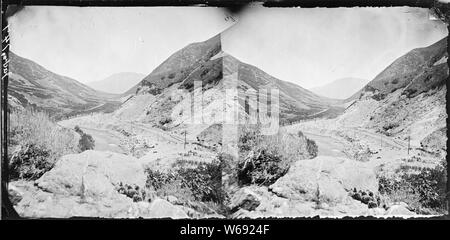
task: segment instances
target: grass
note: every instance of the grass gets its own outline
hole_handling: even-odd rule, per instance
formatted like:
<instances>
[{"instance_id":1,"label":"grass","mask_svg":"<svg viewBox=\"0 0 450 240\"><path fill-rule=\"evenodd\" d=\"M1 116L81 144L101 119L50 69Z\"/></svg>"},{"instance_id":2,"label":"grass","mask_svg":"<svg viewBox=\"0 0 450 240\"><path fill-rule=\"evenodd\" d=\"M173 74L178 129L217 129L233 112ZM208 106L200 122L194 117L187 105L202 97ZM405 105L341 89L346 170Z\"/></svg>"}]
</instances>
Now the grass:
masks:
<instances>
[{"instance_id":1,"label":"grass","mask_svg":"<svg viewBox=\"0 0 450 240\"><path fill-rule=\"evenodd\" d=\"M446 196L447 171L445 158L442 162L433 168L420 168L404 169L396 172L396 177L378 176L379 184L379 192L387 198L389 202L404 202L417 213L422 214L440 214L447 213Z\"/></svg>"},{"instance_id":2,"label":"grass","mask_svg":"<svg viewBox=\"0 0 450 240\"><path fill-rule=\"evenodd\" d=\"M258 126L245 125L241 127L239 139L239 144L240 158L236 166L236 175L241 185L253 184L264 185L269 185L273 183L278 179L286 174L291 164L298 160L313 158L317 155L318 148L314 141L306 138L301 132L293 133L288 133L285 129L281 129L276 135L262 135Z\"/></svg>"},{"instance_id":3,"label":"grass","mask_svg":"<svg viewBox=\"0 0 450 240\"><path fill-rule=\"evenodd\" d=\"M174 196L183 202L196 201L222 203L225 196L222 191L222 177L221 164L216 161L211 163L198 163L193 166L189 163L184 164L180 162L180 166L177 167L168 172L163 172L146 168L147 180L146 187L154 192L161 197Z\"/></svg>"},{"instance_id":4,"label":"grass","mask_svg":"<svg viewBox=\"0 0 450 240\"><path fill-rule=\"evenodd\" d=\"M9 139L8 146L9 149L10 171L12 179L19 178L34 179L38 178L44 173L53 167L54 164L62 155L79 152L77 139L74 132L56 125L54 121L44 112L35 111L30 109L20 111L14 111L9 114L9 128L8 135Z\"/></svg>"}]
</instances>

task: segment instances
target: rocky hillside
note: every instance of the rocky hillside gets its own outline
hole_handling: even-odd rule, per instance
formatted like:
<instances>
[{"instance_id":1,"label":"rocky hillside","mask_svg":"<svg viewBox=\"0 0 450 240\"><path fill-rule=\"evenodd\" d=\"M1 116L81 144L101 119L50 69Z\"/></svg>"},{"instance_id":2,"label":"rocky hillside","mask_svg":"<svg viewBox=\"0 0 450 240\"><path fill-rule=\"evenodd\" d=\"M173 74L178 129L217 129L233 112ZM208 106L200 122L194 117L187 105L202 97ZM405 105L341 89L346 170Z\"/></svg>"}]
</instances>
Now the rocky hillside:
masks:
<instances>
[{"instance_id":1,"label":"rocky hillside","mask_svg":"<svg viewBox=\"0 0 450 240\"><path fill-rule=\"evenodd\" d=\"M189 45L173 54L142 80L139 84L127 91L128 94L131 94L145 91L154 94L159 94L164 89L176 83L180 82L186 78L204 63L208 61L213 56L217 54L221 49L221 44L220 35L217 35L207 41L189 44Z\"/></svg>"},{"instance_id":2,"label":"rocky hillside","mask_svg":"<svg viewBox=\"0 0 450 240\"><path fill-rule=\"evenodd\" d=\"M94 111L111 110L119 104L114 100L117 96L113 94L109 94L97 91L73 79L53 73L36 63L11 52L9 53L10 61L10 67L8 91L9 97L8 103L11 108L33 107L39 110L44 110L56 117L60 117L79 114L85 112Z\"/></svg>"},{"instance_id":3,"label":"rocky hillside","mask_svg":"<svg viewBox=\"0 0 450 240\"><path fill-rule=\"evenodd\" d=\"M386 135L400 138L404 140L410 138L413 145L420 146L424 139L428 149L433 152L442 150L441 146L430 147L430 143L446 141L445 134L435 134L446 127L446 82L449 76L447 44L447 37L430 46L413 50L396 60L363 88L353 96L347 100L349 105L344 114L339 118L339 122L348 126L356 125L375 130ZM440 138L434 141L426 137L432 135Z\"/></svg>"},{"instance_id":4,"label":"rocky hillside","mask_svg":"<svg viewBox=\"0 0 450 240\"><path fill-rule=\"evenodd\" d=\"M87 83L87 85L94 89L108 93L121 94L127 91L141 81L145 76L145 75L139 73L129 72L123 72L119 73L116 73L102 80Z\"/></svg>"},{"instance_id":5,"label":"rocky hillside","mask_svg":"<svg viewBox=\"0 0 450 240\"><path fill-rule=\"evenodd\" d=\"M254 66L242 62L230 55L225 54L226 62L224 69L225 75L232 75L237 73L239 93L243 96L245 91L263 89L279 89L280 117L283 122L288 122L315 117L335 117L344 110L340 106L340 102L337 100L319 96L314 93L295 84L290 82L280 80L275 78Z\"/></svg>"},{"instance_id":6,"label":"rocky hillside","mask_svg":"<svg viewBox=\"0 0 450 240\"><path fill-rule=\"evenodd\" d=\"M399 89L403 89L402 95L413 97L421 93L440 85L443 85L448 77L448 66L447 61L448 57L447 46L447 37L427 47L414 49L396 60L380 73L361 90L352 96L349 100L361 97L364 93L371 92L374 94L374 98L378 99L382 99L389 94Z\"/></svg>"},{"instance_id":7,"label":"rocky hillside","mask_svg":"<svg viewBox=\"0 0 450 240\"><path fill-rule=\"evenodd\" d=\"M190 44L172 55L146 77L138 85L127 92L135 95L130 98L124 104L116 113L122 117L150 121L169 127L178 126L186 122L196 110L191 110L191 96L196 101L202 102L203 110L203 122L214 123L214 119L223 112L223 101L225 97L225 89L237 82L238 96L239 100L237 108L240 112L240 117L246 118L245 103L246 91L248 97L250 90L270 89L279 88L281 121L286 122L320 116L326 117L335 116L343 110L338 101L319 96L295 84L277 79L251 65L242 62L221 50L221 36L217 35L203 42ZM201 89L194 86L195 80L201 80L203 86ZM144 96L152 95L156 97L144 97ZM201 98L200 90L204 94ZM268 99L260 99L264 101Z\"/></svg>"}]
</instances>

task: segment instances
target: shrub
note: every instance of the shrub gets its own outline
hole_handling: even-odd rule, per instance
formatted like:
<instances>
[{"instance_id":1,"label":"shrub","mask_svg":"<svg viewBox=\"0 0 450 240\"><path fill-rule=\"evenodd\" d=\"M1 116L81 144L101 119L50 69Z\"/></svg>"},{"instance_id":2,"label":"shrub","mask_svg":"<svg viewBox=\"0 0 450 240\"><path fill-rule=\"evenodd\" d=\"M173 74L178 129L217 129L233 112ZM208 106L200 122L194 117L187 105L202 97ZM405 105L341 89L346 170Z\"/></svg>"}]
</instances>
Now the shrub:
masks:
<instances>
[{"instance_id":1,"label":"shrub","mask_svg":"<svg viewBox=\"0 0 450 240\"><path fill-rule=\"evenodd\" d=\"M123 184L121 181L116 188L119 193L122 194L123 194L130 198L135 202L143 201L147 199L146 197L146 193L145 189L140 189L139 186L135 185Z\"/></svg>"},{"instance_id":2,"label":"shrub","mask_svg":"<svg viewBox=\"0 0 450 240\"><path fill-rule=\"evenodd\" d=\"M221 165L217 161L212 163L200 163L195 167L180 167L171 171L166 173L149 169L146 169L147 179L147 187L152 190L155 191L158 196L164 197L172 195L185 202L196 200L205 202L210 201L218 203L222 203L225 197L222 188L222 176Z\"/></svg>"},{"instance_id":3,"label":"shrub","mask_svg":"<svg viewBox=\"0 0 450 240\"><path fill-rule=\"evenodd\" d=\"M439 212L445 211L446 207L446 188L447 176L445 159L442 164L440 164L433 168L422 168L414 172L408 172L400 174L397 178L389 178L385 176L379 176L379 192L386 195L392 199L398 201L402 201L406 203L417 211L420 212L424 210L429 209Z\"/></svg>"},{"instance_id":4,"label":"shrub","mask_svg":"<svg viewBox=\"0 0 450 240\"><path fill-rule=\"evenodd\" d=\"M179 202L182 203L188 203L193 201L196 200L196 199L192 190L185 186L180 179L174 179L174 180L163 185L159 188L156 191L156 195L162 197L172 196L176 197Z\"/></svg>"},{"instance_id":5,"label":"shrub","mask_svg":"<svg viewBox=\"0 0 450 240\"><path fill-rule=\"evenodd\" d=\"M79 146L80 151L84 152L82 151L90 150L94 149L95 145L95 141L91 135L84 133L83 133L80 138L78 148Z\"/></svg>"},{"instance_id":6,"label":"shrub","mask_svg":"<svg viewBox=\"0 0 450 240\"><path fill-rule=\"evenodd\" d=\"M318 149L314 141L307 138L300 132L293 134L282 129L276 135L262 135L258 126L242 126L239 137L239 143L240 159L237 165L237 176L240 184L257 184L268 185L273 183L287 172L291 163L296 161L316 157Z\"/></svg>"},{"instance_id":7,"label":"shrub","mask_svg":"<svg viewBox=\"0 0 450 240\"><path fill-rule=\"evenodd\" d=\"M12 111L9 116L8 146L11 171L11 178L15 178L36 179L51 168L57 160L63 155L78 152L77 142L74 133L68 129L63 128L54 123L48 114L30 109L26 109L22 111Z\"/></svg>"},{"instance_id":8,"label":"shrub","mask_svg":"<svg viewBox=\"0 0 450 240\"><path fill-rule=\"evenodd\" d=\"M221 203L224 198L224 194L222 190L222 176L221 165L217 162L211 163L203 163L199 164L196 168L181 168L177 171L182 180L182 184L188 188L193 192L194 196L197 200L204 201L211 201Z\"/></svg>"},{"instance_id":9,"label":"shrub","mask_svg":"<svg viewBox=\"0 0 450 240\"><path fill-rule=\"evenodd\" d=\"M399 127L399 123L395 122L388 122L390 123L386 123L383 127L383 131L385 131L385 132L395 128Z\"/></svg>"},{"instance_id":10,"label":"shrub","mask_svg":"<svg viewBox=\"0 0 450 240\"><path fill-rule=\"evenodd\" d=\"M286 161L282 161L281 157L278 153L274 152L264 149L258 149L257 151L251 152L249 156L243 161L239 161L237 167L238 169L237 176L241 185L252 184L265 185L269 185L273 183L278 179L286 174L289 168L289 163L288 165Z\"/></svg>"},{"instance_id":11,"label":"shrub","mask_svg":"<svg viewBox=\"0 0 450 240\"><path fill-rule=\"evenodd\" d=\"M80 136L78 147L81 152L94 149L95 145L95 141L92 136L83 132L80 127L76 125L74 128L75 132L77 132Z\"/></svg>"},{"instance_id":12,"label":"shrub","mask_svg":"<svg viewBox=\"0 0 450 240\"><path fill-rule=\"evenodd\" d=\"M317 157L318 151L318 147L316 143L314 143L316 142L310 139L306 139L306 141L307 151L311 158Z\"/></svg>"},{"instance_id":13,"label":"shrub","mask_svg":"<svg viewBox=\"0 0 450 240\"><path fill-rule=\"evenodd\" d=\"M176 74L177 73L170 73L168 76L169 79L171 79L175 78Z\"/></svg>"},{"instance_id":14,"label":"shrub","mask_svg":"<svg viewBox=\"0 0 450 240\"><path fill-rule=\"evenodd\" d=\"M55 162L49 160L51 153L50 151L44 148L40 147L36 145L27 145L23 147L21 146L13 155L10 160L10 166L9 170L11 179L24 179L33 180L37 179L52 168Z\"/></svg>"}]
</instances>

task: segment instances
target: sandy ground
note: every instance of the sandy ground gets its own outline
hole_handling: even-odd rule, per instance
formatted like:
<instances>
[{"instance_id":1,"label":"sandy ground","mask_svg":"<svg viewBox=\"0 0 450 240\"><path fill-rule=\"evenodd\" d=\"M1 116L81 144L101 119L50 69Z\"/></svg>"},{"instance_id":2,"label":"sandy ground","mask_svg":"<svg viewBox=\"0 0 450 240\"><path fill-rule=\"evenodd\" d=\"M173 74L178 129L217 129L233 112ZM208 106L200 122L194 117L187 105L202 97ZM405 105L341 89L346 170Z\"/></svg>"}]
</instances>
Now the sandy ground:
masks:
<instances>
[{"instance_id":1,"label":"sandy ground","mask_svg":"<svg viewBox=\"0 0 450 240\"><path fill-rule=\"evenodd\" d=\"M343 157L347 157L347 154L345 154L344 149L345 148L344 144L340 141L330 136L326 136L307 132L303 132L306 137L315 141L318 147L318 155L321 156Z\"/></svg>"}]
</instances>

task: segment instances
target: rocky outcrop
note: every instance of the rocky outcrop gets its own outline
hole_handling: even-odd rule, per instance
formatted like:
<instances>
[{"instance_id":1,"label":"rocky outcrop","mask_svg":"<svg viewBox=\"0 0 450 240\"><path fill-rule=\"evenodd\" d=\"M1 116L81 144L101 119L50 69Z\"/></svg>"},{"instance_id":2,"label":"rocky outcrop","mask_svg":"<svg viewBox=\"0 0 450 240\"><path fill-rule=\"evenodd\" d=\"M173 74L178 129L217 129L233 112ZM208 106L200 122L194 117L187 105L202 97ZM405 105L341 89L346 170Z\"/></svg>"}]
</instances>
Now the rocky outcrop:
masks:
<instances>
[{"instance_id":1,"label":"rocky outcrop","mask_svg":"<svg viewBox=\"0 0 450 240\"><path fill-rule=\"evenodd\" d=\"M399 203L389 207L386 212L385 215L392 216L413 216L417 214L408 209L408 205L404 203Z\"/></svg>"},{"instance_id":2,"label":"rocky outcrop","mask_svg":"<svg viewBox=\"0 0 450 240\"><path fill-rule=\"evenodd\" d=\"M285 198L309 201L322 201L334 205L341 203L349 198L348 191L355 189L362 190L367 190L377 193L378 185L374 171L363 163L350 160L349 159L320 156L314 159L298 161L290 168L289 172L268 188L277 195Z\"/></svg>"},{"instance_id":3,"label":"rocky outcrop","mask_svg":"<svg viewBox=\"0 0 450 240\"><path fill-rule=\"evenodd\" d=\"M267 187L252 186L248 186L235 193L232 199L246 199L247 206L253 206L250 208L246 207L238 209L232 209L235 211L231 214L231 218L267 218L306 217L315 217L313 216L330 217L359 216L369 215L370 211L366 205L347 197L344 201L337 205L333 205L325 203L318 203L314 201L307 201L298 199L292 199L278 196L271 192ZM235 205L237 204L233 202L231 206ZM242 196L247 196L247 198L243 198ZM241 203L246 201L240 201Z\"/></svg>"},{"instance_id":4,"label":"rocky outcrop","mask_svg":"<svg viewBox=\"0 0 450 240\"><path fill-rule=\"evenodd\" d=\"M167 201L166 200L157 198L150 202L140 202L136 204L134 210L135 210L134 217L153 218L167 218L178 219L189 218L189 217L182 207L174 205Z\"/></svg>"},{"instance_id":5,"label":"rocky outcrop","mask_svg":"<svg viewBox=\"0 0 450 240\"><path fill-rule=\"evenodd\" d=\"M247 188L242 188L235 193L232 198L230 207L232 211L235 211L239 209L243 209L246 210L251 211L257 208L260 204L260 197L254 192L251 189Z\"/></svg>"},{"instance_id":6,"label":"rocky outcrop","mask_svg":"<svg viewBox=\"0 0 450 240\"><path fill-rule=\"evenodd\" d=\"M56 118L71 116L98 111L110 111L116 109L120 103L118 100L119 95L109 94L95 90L71 78L59 75L48 70L36 63L28 59L19 56L10 51L9 56L10 61L9 65L10 69L9 76L8 93L8 97L11 102L10 107L14 109L21 109L24 107L31 107L38 110L44 110L48 113Z\"/></svg>"},{"instance_id":7,"label":"rocky outcrop","mask_svg":"<svg viewBox=\"0 0 450 240\"><path fill-rule=\"evenodd\" d=\"M37 186L45 191L57 194L70 195L88 197L95 199L107 196L116 192L115 185L120 183L139 186L141 188L145 187L146 178L143 167L135 158L117 153L107 152L102 152L89 150L79 154L72 154L63 156L55 165L52 170L44 174L41 178L36 181Z\"/></svg>"},{"instance_id":8,"label":"rocky outcrop","mask_svg":"<svg viewBox=\"0 0 450 240\"><path fill-rule=\"evenodd\" d=\"M138 186L143 189L146 183L146 177L144 169L138 160L130 156L109 152L90 151L77 154L65 155L57 162L53 169L34 182L18 182L10 183L17 192L21 192L21 199L16 205L16 209L20 216L30 218L40 218L47 217L56 218L81 217L120 218L189 218L183 208L158 198L154 199L150 202L145 201L133 202L132 198L118 192L117 187L120 183L131 186Z\"/></svg>"}]
</instances>

